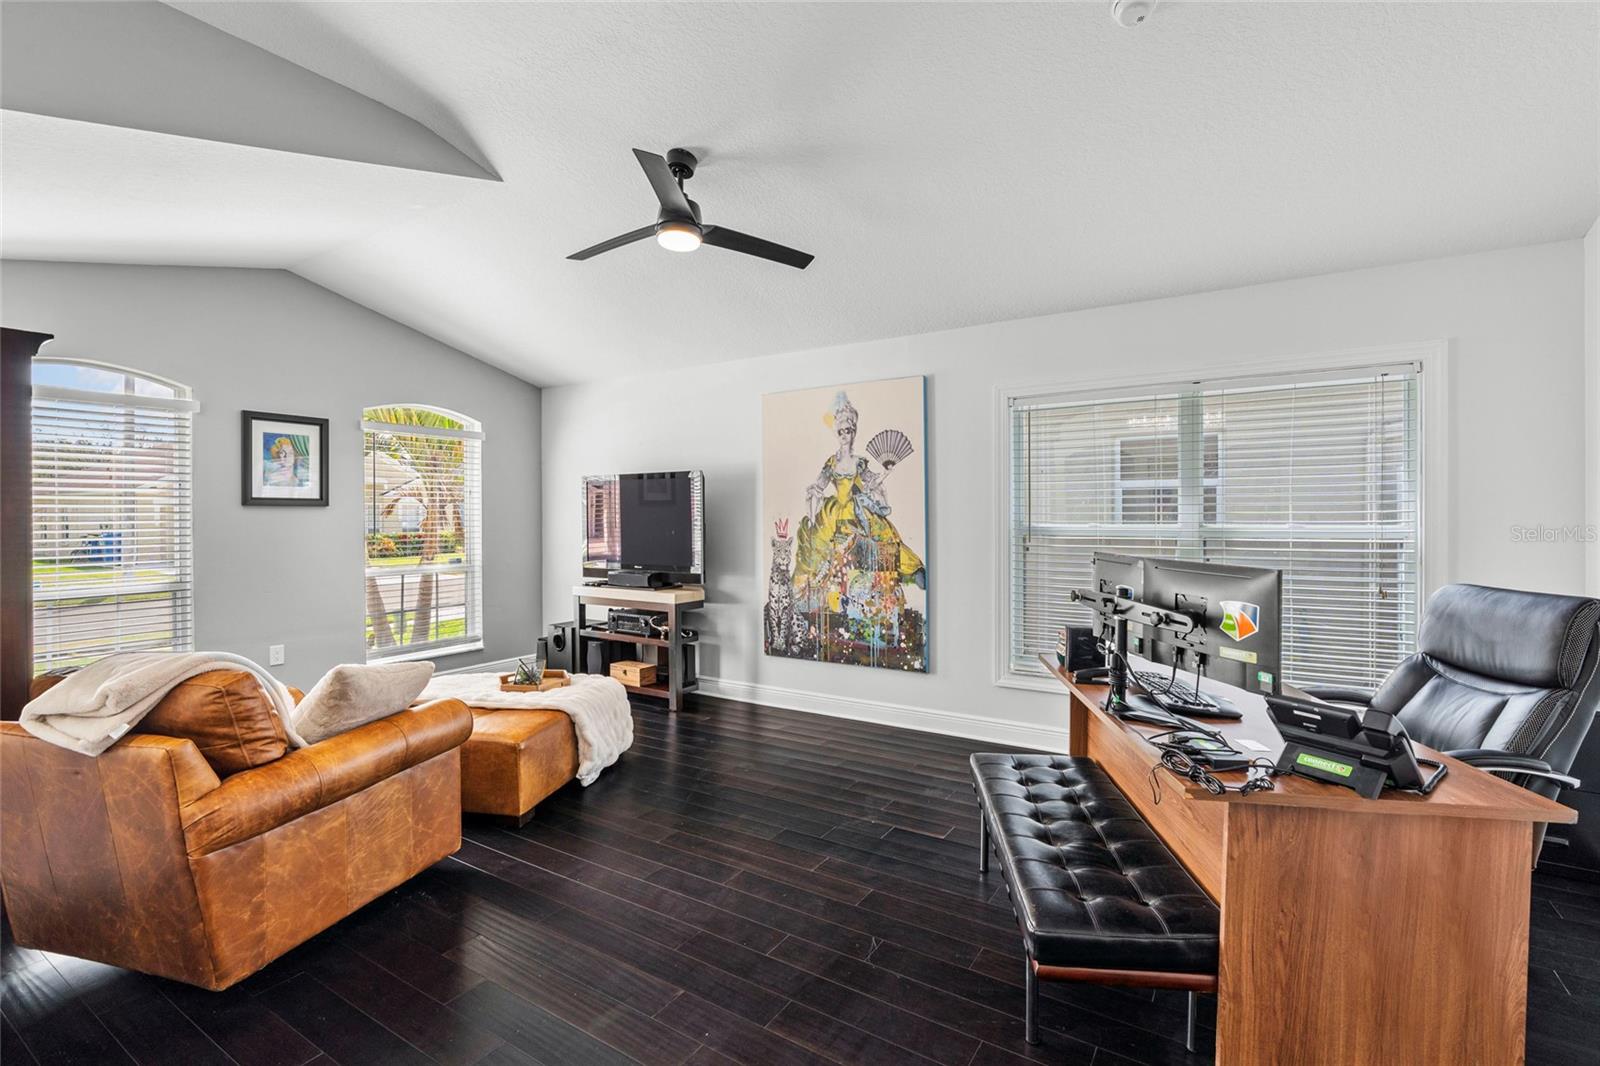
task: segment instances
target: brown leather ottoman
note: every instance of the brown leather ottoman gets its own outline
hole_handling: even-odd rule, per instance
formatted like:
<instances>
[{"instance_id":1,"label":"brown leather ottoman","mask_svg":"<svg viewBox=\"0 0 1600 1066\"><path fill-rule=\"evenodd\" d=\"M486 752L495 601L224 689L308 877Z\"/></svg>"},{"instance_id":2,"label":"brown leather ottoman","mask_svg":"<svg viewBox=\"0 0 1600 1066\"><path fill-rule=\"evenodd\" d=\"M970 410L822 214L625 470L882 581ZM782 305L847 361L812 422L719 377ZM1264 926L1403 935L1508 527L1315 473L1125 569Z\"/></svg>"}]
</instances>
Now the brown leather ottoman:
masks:
<instances>
[{"instance_id":1,"label":"brown leather ottoman","mask_svg":"<svg viewBox=\"0 0 1600 1066\"><path fill-rule=\"evenodd\" d=\"M472 734L461 749L461 796L463 812L493 815L520 826L532 817L535 805L574 778L578 764L577 742L570 717L562 711L531 709L498 709L471 707L474 723Z\"/></svg>"}]
</instances>

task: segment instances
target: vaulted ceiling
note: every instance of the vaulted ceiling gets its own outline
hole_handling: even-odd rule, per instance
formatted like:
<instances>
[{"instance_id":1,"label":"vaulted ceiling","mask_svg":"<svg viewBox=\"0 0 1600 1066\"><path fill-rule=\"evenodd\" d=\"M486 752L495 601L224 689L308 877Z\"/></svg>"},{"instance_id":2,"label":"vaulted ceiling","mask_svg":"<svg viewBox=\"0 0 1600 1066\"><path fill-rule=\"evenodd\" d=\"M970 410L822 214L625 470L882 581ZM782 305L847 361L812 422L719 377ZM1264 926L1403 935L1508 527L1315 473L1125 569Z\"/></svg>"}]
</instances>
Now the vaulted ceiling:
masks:
<instances>
[{"instance_id":1,"label":"vaulted ceiling","mask_svg":"<svg viewBox=\"0 0 1600 1066\"><path fill-rule=\"evenodd\" d=\"M6 4L0 7L1 252L5 257L284 267L541 385L717 361L1581 235L1600 212L1600 6L1593 4L1163 4L1149 23L1132 31L1113 24L1104 4L676 4L322 3ZM693 148L703 165L689 187L708 219L816 254L805 272L709 248L678 256L645 241L579 264L567 253L654 220L654 201L629 149Z\"/></svg>"}]
</instances>

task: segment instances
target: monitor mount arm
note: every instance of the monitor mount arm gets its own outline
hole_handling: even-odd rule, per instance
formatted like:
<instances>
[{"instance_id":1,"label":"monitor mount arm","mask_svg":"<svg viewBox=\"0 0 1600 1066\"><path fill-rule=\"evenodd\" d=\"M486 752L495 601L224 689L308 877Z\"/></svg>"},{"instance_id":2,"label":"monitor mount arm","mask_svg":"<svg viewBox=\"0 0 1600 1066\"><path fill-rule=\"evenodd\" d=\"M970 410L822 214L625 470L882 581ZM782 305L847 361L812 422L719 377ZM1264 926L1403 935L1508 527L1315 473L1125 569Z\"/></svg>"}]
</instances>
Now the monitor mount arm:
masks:
<instances>
[{"instance_id":1,"label":"monitor mount arm","mask_svg":"<svg viewBox=\"0 0 1600 1066\"><path fill-rule=\"evenodd\" d=\"M1112 593L1088 589L1072 589L1069 594L1073 602L1087 605L1095 612L1100 622L1103 642L1106 625L1112 629L1112 650L1105 676L1109 679L1108 710L1126 704L1127 688L1128 623L1135 623L1168 631L1174 635L1180 648L1199 652L1201 645L1192 637L1200 627L1194 618L1187 614L1150 605L1133 598L1133 590L1128 586L1118 586ZM1078 678L1085 681L1098 678L1098 672L1080 672Z\"/></svg>"}]
</instances>

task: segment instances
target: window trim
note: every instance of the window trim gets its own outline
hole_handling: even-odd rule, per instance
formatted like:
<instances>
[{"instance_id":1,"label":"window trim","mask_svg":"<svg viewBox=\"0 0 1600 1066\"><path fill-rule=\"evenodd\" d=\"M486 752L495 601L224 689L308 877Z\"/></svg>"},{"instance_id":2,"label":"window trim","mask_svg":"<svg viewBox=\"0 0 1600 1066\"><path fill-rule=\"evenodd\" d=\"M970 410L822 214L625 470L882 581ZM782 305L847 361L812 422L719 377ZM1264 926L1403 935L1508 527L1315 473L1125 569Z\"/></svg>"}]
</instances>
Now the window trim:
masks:
<instances>
[{"instance_id":1,"label":"window trim","mask_svg":"<svg viewBox=\"0 0 1600 1066\"><path fill-rule=\"evenodd\" d=\"M994 639L991 650L993 684L998 687L1060 694L1060 685L1052 678L1018 674L1010 669L1012 614L1011 589L1011 516L1012 512L1011 411L1014 402L1057 398L1079 402L1188 389L1198 384L1238 387L1370 370L1387 365L1413 363L1418 367L1419 467L1421 482L1418 523L1419 611L1433 591L1454 579L1455 568L1449 517L1453 512L1454 497L1449 448L1450 342L1444 339L1269 357L1207 365L1192 378L1173 370L1143 373L1077 376L1069 386L1059 380L1001 383L994 387L992 439L993 481Z\"/></svg>"},{"instance_id":2,"label":"window trim","mask_svg":"<svg viewBox=\"0 0 1600 1066\"><path fill-rule=\"evenodd\" d=\"M150 396L127 392L112 392L108 390L82 389L46 384L31 384L31 396L73 402L108 403L107 397L131 397L137 399L140 405L161 410L198 413L201 405L193 397L192 388L178 381L156 374L104 361L49 355L38 355L32 360L33 364L65 365L105 371L133 378L138 378L173 389L174 397Z\"/></svg>"}]
</instances>

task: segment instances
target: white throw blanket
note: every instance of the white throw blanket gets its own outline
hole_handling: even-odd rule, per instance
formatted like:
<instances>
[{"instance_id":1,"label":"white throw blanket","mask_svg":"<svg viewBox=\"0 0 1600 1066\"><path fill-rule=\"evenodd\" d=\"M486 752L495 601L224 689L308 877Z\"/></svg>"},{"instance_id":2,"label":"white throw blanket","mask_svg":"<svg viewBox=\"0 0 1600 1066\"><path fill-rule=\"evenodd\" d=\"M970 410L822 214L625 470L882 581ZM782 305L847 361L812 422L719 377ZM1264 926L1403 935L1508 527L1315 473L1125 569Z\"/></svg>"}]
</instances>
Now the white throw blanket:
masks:
<instances>
[{"instance_id":1,"label":"white throw blanket","mask_svg":"<svg viewBox=\"0 0 1600 1066\"><path fill-rule=\"evenodd\" d=\"M294 703L286 687L256 663L241 656L219 652L114 653L72 673L22 708L19 721L25 730L42 740L92 757L101 754L137 724L172 689L189 678L212 670L243 669L253 673L270 699L293 747L306 746L292 725Z\"/></svg>"},{"instance_id":2,"label":"white throw blanket","mask_svg":"<svg viewBox=\"0 0 1600 1066\"><path fill-rule=\"evenodd\" d=\"M576 778L587 787L633 743L633 725L625 688L615 679L595 675L573 674L571 685L542 692L502 692L497 674L441 674L433 677L419 699L455 698L477 708L549 709L563 711L572 720L578 744L579 764Z\"/></svg>"}]
</instances>

